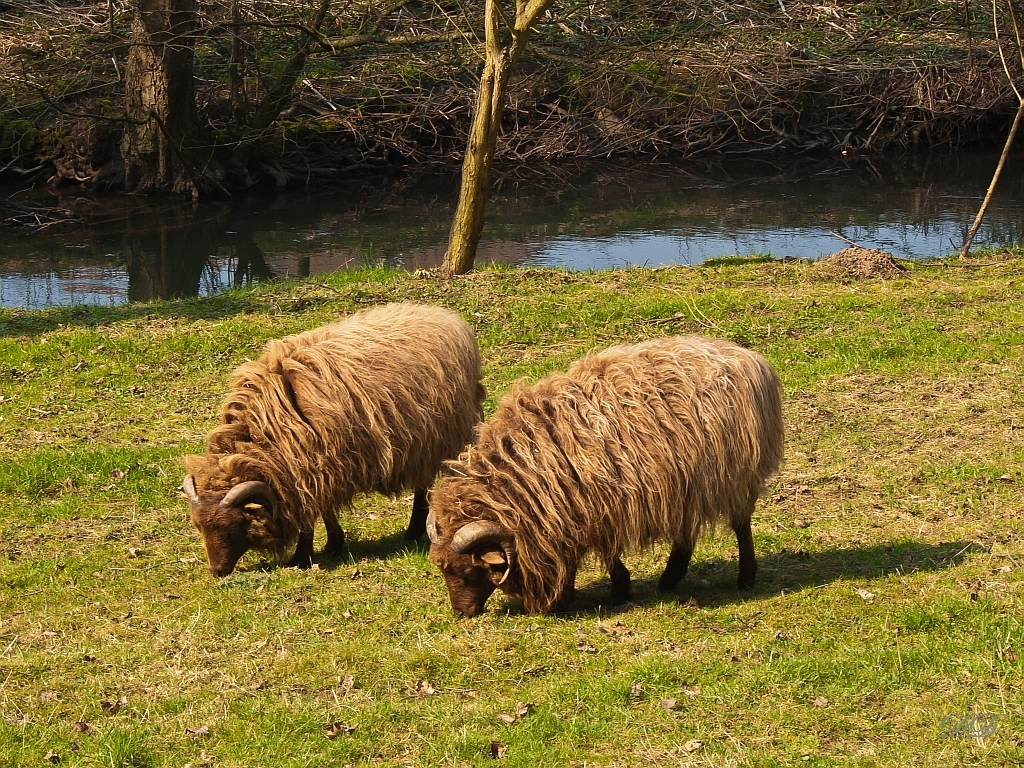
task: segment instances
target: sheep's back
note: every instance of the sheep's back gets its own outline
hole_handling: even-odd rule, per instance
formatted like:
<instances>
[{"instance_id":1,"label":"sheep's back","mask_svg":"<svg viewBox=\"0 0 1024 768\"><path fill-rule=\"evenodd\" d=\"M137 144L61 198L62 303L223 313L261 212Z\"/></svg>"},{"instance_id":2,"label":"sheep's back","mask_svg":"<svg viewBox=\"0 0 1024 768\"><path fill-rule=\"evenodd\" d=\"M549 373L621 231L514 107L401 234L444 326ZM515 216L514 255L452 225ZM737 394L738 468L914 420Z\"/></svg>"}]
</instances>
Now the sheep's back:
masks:
<instances>
[{"instance_id":1,"label":"sheep's back","mask_svg":"<svg viewBox=\"0 0 1024 768\"><path fill-rule=\"evenodd\" d=\"M225 435L210 435L210 450L240 450L257 457L282 479L282 493L290 483L304 505L322 506L348 503L356 490L395 493L404 488L428 486L444 459L454 456L472 437L472 430L480 417L479 355L473 331L460 317L444 309L420 305L394 304L362 311L344 320L270 342L259 359L238 367L222 411ZM222 444L245 431L246 441Z\"/></svg>"},{"instance_id":2,"label":"sheep's back","mask_svg":"<svg viewBox=\"0 0 1024 768\"><path fill-rule=\"evenodd\" d=\"M481 428L475 448L457 467L471 479L448 478L438 497L454 502L459 495L471 499L473 478L487 485L490 504L514 531L528 531L531 542L551 542L570 551L596 550L611 553L673 537L687 525L693 541L701 528L741 512L779 464L782 448L781 408L777 376L760 355L730 343L694 337L671 337L595 352L530 386L519 382L500 403L494 416Z\"/></svg>"}]
</instances>

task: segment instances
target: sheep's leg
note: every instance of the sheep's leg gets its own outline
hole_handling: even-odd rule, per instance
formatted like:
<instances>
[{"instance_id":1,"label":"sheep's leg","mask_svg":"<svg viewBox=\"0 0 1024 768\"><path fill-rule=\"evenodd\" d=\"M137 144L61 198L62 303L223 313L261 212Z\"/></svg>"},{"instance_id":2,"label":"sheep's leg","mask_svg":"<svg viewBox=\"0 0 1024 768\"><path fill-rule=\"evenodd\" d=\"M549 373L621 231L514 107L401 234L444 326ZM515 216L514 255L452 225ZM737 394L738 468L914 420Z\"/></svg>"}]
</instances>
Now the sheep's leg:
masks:
<instances>
[{"instance_id":1,"label":"sheep's leg","mask_svg":"<svg viewBox=\"0 0 1024 768\"><path fill-rule=\"evenodd\" d=\"M426 532L426 522L429 510L425 488L415 490L412 512L404 538L409 541L416 541L422 538Z\"/></svg>"},{"instance_id":2,"label":"sheep's leg","mask_svg":"<svg viewBox=\"0 0 1024 768\"><path fill-rule=\"evenodd\" d=\"M324 554L331 555L340 555L344 549L345 537L336 514L330 513L323 518L327 533L327 540L324 549Z\"/></svg>"},{"instance_id":3,"label":"sheep's leg","mask_svg":"<svg viewBox=\"0 0 1024 768\"><path fill-rule=\"evenodd\" d=\"M568 607L576 597L575 583L576 573L576 566L572 565L568 577L560 595L554 604L552 610L555 612L562 612L568 609Z\"/></svg>"},{"instance_id":4,"label":"sheep's leg","mask_svg":"<svg viewBox=\"0 0 1024 768\"><path fill-rule=\"evenodd\" d=\"M631 576L630 572L623 564L620 557L616 556L613 561L608 567L611 583L611 600L613 604L618 604L628 602L631 596L631 589L630 582Z\"/></svg>"},{"instance_id":5,"label":"sheep's leg","mask_svg":"<svg viewBox=\"0 0 1024 768\"><path fill-rule=\"evenodd\" d=\"M737 585L739 589L752 589L755 584L757 566L751 529L750 517L748 516L745 520L733 525L737 538L739 549L739 573Z\"/></svg>"},{"instance_id":6,"label":"sheep's leg","mask_svg":"<svg viewBox=\"0 0 1024 768\"><path fill-rule=\"evenodd\" d=\"M287 565L290 567L298 567L304 569L311 567L312 563L313 545L313 531L300 531L298 542L294 556Z\"/></svg>"},{"instance_id":7,"label":"sheep's leg","mask_svg":"<svg viewBox=\"0 0 1024 768\"><path fill-rule=\"evenodd\" d=\"M693 550L690 544L677 542L673 546L666 564L665 570L658 583L657 589L660 593L673 590L686 575Z\"/></svg>"}]
</instances>

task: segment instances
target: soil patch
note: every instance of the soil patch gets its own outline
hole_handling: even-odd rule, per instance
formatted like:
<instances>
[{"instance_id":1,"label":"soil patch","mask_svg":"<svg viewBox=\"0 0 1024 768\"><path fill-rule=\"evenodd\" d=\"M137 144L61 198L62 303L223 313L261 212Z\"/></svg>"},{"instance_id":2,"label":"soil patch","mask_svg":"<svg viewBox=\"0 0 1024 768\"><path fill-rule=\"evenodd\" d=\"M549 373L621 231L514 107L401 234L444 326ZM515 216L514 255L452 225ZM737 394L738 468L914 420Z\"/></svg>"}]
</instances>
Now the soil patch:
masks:
<instances>
[{"instance_id":1,"label":"soil patch","mask_svg":"<svg viewBox=\"0 0 1024 768\"><path fill-rule=\"evenodd\" d=\"M857 247L849 247L825 257L818 262L818 268L839 277L858 279L868 279L872 278L891 279L899 278L906 269L896 261L892 254L882 250Z\"/></svg>"}]
</instances>

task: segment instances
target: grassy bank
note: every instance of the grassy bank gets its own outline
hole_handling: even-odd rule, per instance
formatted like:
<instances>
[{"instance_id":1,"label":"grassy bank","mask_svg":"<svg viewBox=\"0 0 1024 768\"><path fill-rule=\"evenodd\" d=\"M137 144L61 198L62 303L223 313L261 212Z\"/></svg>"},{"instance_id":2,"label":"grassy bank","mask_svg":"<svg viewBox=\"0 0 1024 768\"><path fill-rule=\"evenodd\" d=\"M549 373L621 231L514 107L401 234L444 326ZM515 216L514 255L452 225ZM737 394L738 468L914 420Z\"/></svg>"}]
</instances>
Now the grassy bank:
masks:
<instances>
[{"instance_id":1,"label":"grassy bank","mask_svg":"<svg viewBox=\"0 0 1024 768\"><path fill-rule=\"evenodd\" d=\"M211 298L104 309L0 310L0 764L97 766L538 765L1018 765L1024 758L1022 627L1024 483L1024 253L990 253L969 263L916 264L898 281L842 282L805 263L711 263L705 266L595 273L489 270L445 283L385 270L339 275L322 282L272 284ZM410 499L363 498L343 518L351 550L342 562L320 560L312 571L274 568L248 555L234 575L218 583L207 575L201 544L177 495L183 453L200 449L231 369L272 337L312 326L371 303L406 299L448 305L475 324L485 359L488 410L516 377L538 377L599 345L695 331L738 339L762 351L778 368L786 390L788 462L755 513L754 532L761 568L753 595L737 595L735 542L723 533L702 542L677 596L653 592L666 552L633 553L626 561L636 580L633 606L610 611L606 577L592 566L580 574L581 597L568 616L530 618L499 596L478 619L456 620L423 548L400 540ZM950 713L1004 714L994 737L940 739L939 722Z\"/></svg>"},{"instance_id":2,"label":"grassy bank","mask_svg":"<svg viewBox=\"0 0 1024 768\"><path fill-rule=\"evenodd\" d=\"M537 26L533 40L510 84L502 139L497 147L498 171L537 165L542 161L636 155L779 151L879 151L888 147L953 146L980 140L1002 141L1016 103L996 50L991 6L957 0L912 0L900 3L755 0L714 4L641 0L637 2L559 3ZM226 167L227 184L308 182L309 178L382 165L457 167L464 149L482 58L483 2L403 3L333 3L285 112L271 128L251 134L248 122L303 39L300 29L311 24L320 3L241 2L235 28L230 3L199 4L194 81L202 135L195 142L208 145L212 167ZM19 178L114 183L122 124L94 118L122 116L131 13L127 0L104 6L85 0L62 2L58 11L46 0L0 4L0 168ZM1012 30L1008 9L999 4L999 29ZM1020 78L1013 46L1006 55L1011 71ZM247 161L234 156L242 141Z\"/></svg>"}]
</instances>

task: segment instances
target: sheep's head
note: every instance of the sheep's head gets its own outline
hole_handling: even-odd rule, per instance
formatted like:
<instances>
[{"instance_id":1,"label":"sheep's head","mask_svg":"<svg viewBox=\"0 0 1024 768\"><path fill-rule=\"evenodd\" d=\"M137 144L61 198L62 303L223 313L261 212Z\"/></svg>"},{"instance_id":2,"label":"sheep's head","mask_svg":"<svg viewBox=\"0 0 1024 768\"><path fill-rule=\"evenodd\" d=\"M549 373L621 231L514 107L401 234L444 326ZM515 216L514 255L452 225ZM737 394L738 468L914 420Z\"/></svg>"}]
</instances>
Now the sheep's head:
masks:
<instances>
[{"instance_id":1,"label":"sheep's head","mask_svg":"<svg viewBox=\"0 0 1024 768\"><path fill-rule=\"evenodd\" d=\"M432 511L427 519L427 530L431 543L429 558L441 570L446 583L454 613L468 617L479 613L494 590L499 587L511 594L518 594L518 583L514 536L508 528L494 521L475 520L444 536L438 528Z\"/></svg>"},{"instance_id":2,"label":"sheep's head","mask_svg":"<svg viewBox=\"0 0 1024 768\"><path fill-rule=\"evenodd\" d=\"M283 544L277 513L277 496L266 482L256 480L235 482L218 468L217 461L212 457L188 457L187 462L190 472L184 479L181 489L189 500L191 521L202 535L210 573L217 578L230 574L243 554L252 548L270 551L280 557Z\"/></svg>"}]
</instances>

